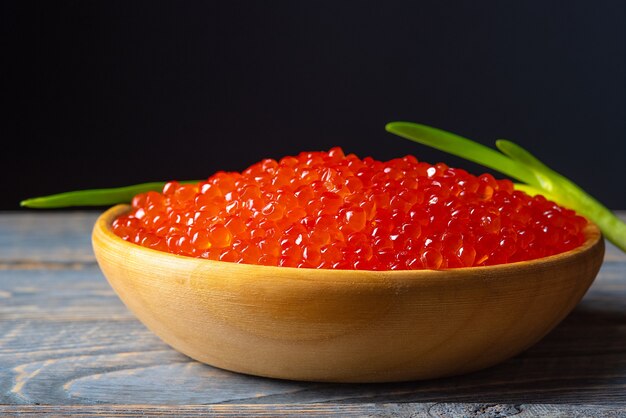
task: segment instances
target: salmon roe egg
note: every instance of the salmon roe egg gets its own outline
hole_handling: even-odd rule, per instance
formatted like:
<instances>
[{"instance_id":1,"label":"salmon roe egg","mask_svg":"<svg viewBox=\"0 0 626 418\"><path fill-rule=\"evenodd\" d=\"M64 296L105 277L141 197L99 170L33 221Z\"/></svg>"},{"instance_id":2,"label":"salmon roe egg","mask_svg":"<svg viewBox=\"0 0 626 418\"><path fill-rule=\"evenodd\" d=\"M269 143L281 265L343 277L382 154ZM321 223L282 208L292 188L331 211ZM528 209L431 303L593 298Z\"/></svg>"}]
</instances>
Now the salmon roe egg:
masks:
<instances>
[{"instance_id":1,"label":"salmon roe egg","mask_svg":"<svg viewBox=\"0 0 626 418\"><path fill-rule=\"evenodd\" d=\"M275 266L314 268L373 270L443 269L500 264L535 259L567 251L584 243L585 218L540 196L532 197L514 189L511 181L495 179L490 173L477 176L441 163L432 165L409 156L384 162L345 154L339 147L326 152L305 152L276 161L268 158L241 172L219 172L199 184L183 184L173 181L166 184L162 193L149 192L133 198L131 211L113 221L113 232L125 240L153 249L186 256L241 263Z\"/></svg>"}]
</instances>

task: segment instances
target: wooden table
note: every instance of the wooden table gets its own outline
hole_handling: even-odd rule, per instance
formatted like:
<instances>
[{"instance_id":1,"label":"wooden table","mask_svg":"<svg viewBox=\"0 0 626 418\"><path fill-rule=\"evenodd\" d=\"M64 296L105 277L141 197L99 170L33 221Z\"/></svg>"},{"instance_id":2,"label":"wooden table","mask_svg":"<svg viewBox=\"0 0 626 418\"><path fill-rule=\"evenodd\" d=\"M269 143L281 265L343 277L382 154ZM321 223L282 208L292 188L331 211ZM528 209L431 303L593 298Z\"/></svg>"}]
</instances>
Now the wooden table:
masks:
<instances>
[{"instance_id":1,"label":"wooden table","mask_svg":"<svg viewBox=\"0 0 626 418\"><path fill-rule=\"evenodd\" d=\"M589 292L571 315L542 341L524 353L498 366L476 373L452 378L392 384L328 384L282 381L235 374L198 363L171 349L139 323L117 298L99 270L92 253L89 235L97 212L25 212L0 214L0 415L100 415L132 416L142 414L189 416L267 414L366 416L517 416L626 416L626 255L609 245L602 270Z\"/></svg>"}]
</instances>

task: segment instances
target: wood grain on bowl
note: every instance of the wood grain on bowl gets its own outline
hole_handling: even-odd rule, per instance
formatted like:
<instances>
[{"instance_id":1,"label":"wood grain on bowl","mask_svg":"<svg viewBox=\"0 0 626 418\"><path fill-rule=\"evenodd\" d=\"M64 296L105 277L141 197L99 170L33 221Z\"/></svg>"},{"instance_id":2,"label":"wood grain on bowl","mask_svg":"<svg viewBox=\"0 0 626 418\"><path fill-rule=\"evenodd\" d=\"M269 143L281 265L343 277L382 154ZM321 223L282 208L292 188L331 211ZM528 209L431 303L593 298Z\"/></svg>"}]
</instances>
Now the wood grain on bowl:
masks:
<instances>
[{"instance_id":1,"label":"wood grain on bowl","mask_svg":"<svg viewBox=\"0 0 626 418\"><path fill-rule=\"evenodd\" d=\"M184 257L152 250L125 241L111 233L110 226L114 218L129 209L121 204L109 210L97 220L92 237L96 258L108 281L124 303L145 325L172 347L197 360L225 369L256 375L298 380L348 382L378 382L423 379L460 374L494 365L521 352L541 339L573 309L591 284L601 265L605 245L596 226L591 224L586 229L586 244L572 251L543 259L497 266L433 271L364 271L303 269L245 265Z\"/></svg>"}]
</instances>

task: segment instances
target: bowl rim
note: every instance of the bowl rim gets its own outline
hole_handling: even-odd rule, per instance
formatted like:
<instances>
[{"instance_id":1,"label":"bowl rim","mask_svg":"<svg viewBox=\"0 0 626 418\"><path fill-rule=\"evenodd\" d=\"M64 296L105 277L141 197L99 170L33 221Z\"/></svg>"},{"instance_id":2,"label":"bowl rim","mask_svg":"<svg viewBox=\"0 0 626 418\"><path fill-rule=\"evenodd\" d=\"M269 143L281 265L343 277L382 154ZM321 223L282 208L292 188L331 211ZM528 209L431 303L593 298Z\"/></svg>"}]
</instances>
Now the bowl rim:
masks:
<instances>
[{"instance_id":1,"label":"bowl rim","mask_svg":"<svg viewBox=\"0 0 626 418\"><path fill-rule=\"evenodd\" d=\"M505 278L514 273L518 273L521 269L530 271L547 268L569 262L586 254L599 246L603 246L603 236L597 225L589 220L584 232L586 239L583 244L569 251L537 259L487 266L480 266L435 270L363 270L341 269L323 269L258 265L204 259L180 255L148 248L122 239L113 232L111 227L113 220L129 210L131 205L125 204L118 204L108 209L98 217L93 227L92 240L94 247L96 235L106 240L112 245L119 247L123 246L135 253L151 257L158 256L164 261L170 260L177 265L186 263L195 266L213 267L220 269L239 270L244 273L253 269L257 272L264 271L268 276L281 271L280 275L290 272L299 277L305 277L309 280L319 280L323 277L327 280L331 278L338 281L348 280L353 281L354 275L358 274L364 279L380 280L381 276L391 279L439 278L443 275L467 277L469 272L477 273L496 278L500 277Z\"/></svg>"}]
</instances>

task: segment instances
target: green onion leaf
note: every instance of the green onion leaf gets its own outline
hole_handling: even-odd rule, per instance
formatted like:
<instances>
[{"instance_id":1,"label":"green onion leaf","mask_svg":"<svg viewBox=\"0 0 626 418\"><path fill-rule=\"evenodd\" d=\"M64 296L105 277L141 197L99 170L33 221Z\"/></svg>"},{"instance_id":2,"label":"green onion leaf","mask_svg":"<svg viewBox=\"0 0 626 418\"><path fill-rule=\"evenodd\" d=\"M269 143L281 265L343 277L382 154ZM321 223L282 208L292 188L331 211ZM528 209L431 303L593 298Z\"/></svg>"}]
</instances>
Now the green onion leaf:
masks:
<instances>
[{"instance_id":1,"label":"green onion leaf","mask_svg":"<svg viewBox=\"0 0 626 418\"><path fill-rule=\"evenodd\" d=\"M536 184L537 180L532 172L524 165L516 162L504 155L490 148L452 133L424 125L407 122L393 122L386 125L386 130L402 137L488 167L521 181L530 184Z\"/></svg>"},{"instance_id":2,"label":"green onion leaf","mask_svg":"<svg viewBox=\"0 0 626 418\"><path fill-rule=\"evenodd\" d=\"M526 192L532 195L539 194L545 195L549 199L565 207L572 209L596 223L607 239L626 253L626 224L607 208L573 182L546 165L524 148L510 141L501 139L496 141L496 145L501 153L458 135L424 125L407 122L393 122L386 125L386 130L402 137L437 149L482 165L525 183L523 184L516 183L515 188Z\"/></svg>"},{"instance_id":3,"label":"green onion leaf","mask_svg":"<svg viewBox=\"0 0 626 418\"><path fill-rule=\"evenodd\" d=\"M129 203L135 195L151 191L161 191L166 182L152 182L114 188L95 189L72 191L46 196L27 199L20 202L20 206L32 208L59 208L75 206L107 206L122 203ZM198 180L182 181L179 183L198 183L199 179Z\"/></svg>"}]
</instances>

